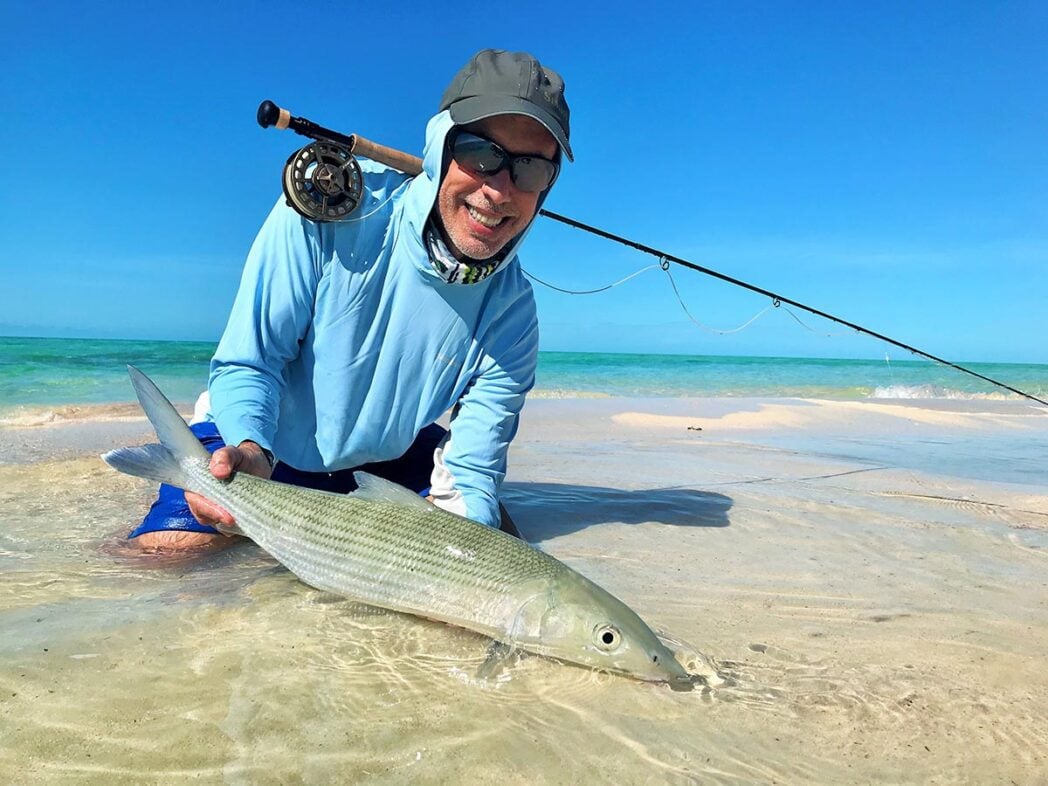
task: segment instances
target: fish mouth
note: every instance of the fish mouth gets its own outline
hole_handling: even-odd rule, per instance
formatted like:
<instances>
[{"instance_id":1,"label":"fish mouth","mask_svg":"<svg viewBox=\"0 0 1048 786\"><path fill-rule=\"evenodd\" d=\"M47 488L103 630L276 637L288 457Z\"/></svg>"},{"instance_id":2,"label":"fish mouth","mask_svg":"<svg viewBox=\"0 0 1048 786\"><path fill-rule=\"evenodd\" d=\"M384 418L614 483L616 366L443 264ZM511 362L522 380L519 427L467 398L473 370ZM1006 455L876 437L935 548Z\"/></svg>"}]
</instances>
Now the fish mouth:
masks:
<instances>
[{"instance_id":1,"label":"fish mouth","mask_svg":"<svg viewBox=\"0 0 1048 786\"><path fill-rule=\"evenodd\" d=\"M665 656L660 655L660 660L666 656L673 665L668 668L657 667L652 669L634 670L624 666L617 666L610 663L597 663L584 661L553 651L549 648L525 647L526 652L577 668L586 669L639 681L655 684L666 683L675 691L691 691L697 682L704 682L702 676L689 674L679 662L669 654Z\"/></svg>"},{"instance_id":2,"label":"fish mouth","mask_svg":"<svg viewBox=\"0 0 1048 786\"><path fill-rule=\"evenodd\" d=\"M581 668L587 668L593 670L652 684L666 684L673 692L688 692L693 690L696 684L704 682L701 676L689 674L685 672L680 675L666 672L654 673L641 673L612 667L587 665L556 658L561 662Z\"/></svg>"},{"instance_id":3,"label":"fish mouth","mask_svg":"<svg viewBox=\"0 0 1048 786\"><path fill-rule=\"evenodd\" d=\"M655 681L666 683L674 692L685 692L693 690L697 682L701 681L702 677L689 673L681 667L679 672L675 669L664 671L655 678ZM673 664L679 666L675 659Z\"/></svg>"},{"instance_id":4,"label":"fish mouth","mask_svg":"<svg viewBox=\"0 0 1048 786\"><path fill-rule=\"evenodd\" d=\"M683 670L679 673L663 671L644 673L610 668L601 670L618 675L645 682L656 684L665 684L675 692L691 692L697 684L704 682L702 676L690 674Z\"/></svg>"},{"instance_id":5,"label":"fish mouth","mask_svg":"<svg viewBox=\"0 0 1048 786\"><path fill-rule=\"evenodd\" d=\"M661 645L668 651L674 662L693 684L699 684L713 688L730 683L730 679L721 673L717 663L714 659L704 654L692 645L661 630L655 630L654 632Z\"/></svg>"},{"instance_id":6,"label":"fish mouth","mask_svg":"<svg viewBox=\"0 0 1048 786\"><path fill-rule=\"evenodd\" d=\"M641 681L659 684L664 682L674 691L691 691L697 683L704 682L702 676L690 673L671 652L659 653L649 655L649 669L632 669L624 665L618 665L590 666L599 670Z\"/></svg>"},{"instance_id":7,"label":"fish mouth","mask_svg":"<svg viewBox=\"0 0 1048 786\"><path fill-rule=\"evenodd\" d=\"M695 675L686 675L683 677L674 676L668 679L664 680L671 690L675 692L688 692L693 691L696 685L702 678Z\"/></svg>"}]
</instances>

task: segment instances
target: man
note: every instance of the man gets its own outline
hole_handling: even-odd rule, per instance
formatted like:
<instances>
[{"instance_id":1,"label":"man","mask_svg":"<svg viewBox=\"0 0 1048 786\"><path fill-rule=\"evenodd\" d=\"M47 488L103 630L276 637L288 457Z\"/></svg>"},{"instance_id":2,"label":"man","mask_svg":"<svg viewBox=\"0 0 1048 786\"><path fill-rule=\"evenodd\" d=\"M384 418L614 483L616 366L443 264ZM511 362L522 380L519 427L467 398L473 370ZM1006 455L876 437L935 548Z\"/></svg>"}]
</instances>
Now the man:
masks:
<instances>
[{"instance_id":1,"label":"man","mask_svg":"<svg viewBox=\"0 0 1048 786\"><path fill-rule=\"evenodd\" d=\"M537 353L536 309L531 289L521 272L516 253L559 172L562 153L572 160L563 80L528 54L484 49L456 75L427 127L423 173L413 178L376 162L362 161L365 195L348 222L314 224L278 201L252 246L229 321L210 367L210 418L192 428L213 453L211 472L221 479L236 471L341 493L353 490L352 472L360 468L427 494L436 505L491 526L500 526L499 491L524 399L533 384ZM220 542L212 523L233 523L229 513L201 496L162 486L160 497L131 537L142 549L203 548ZM453 406L450 433L433 422Z\"/></svg>"}]
</instances>

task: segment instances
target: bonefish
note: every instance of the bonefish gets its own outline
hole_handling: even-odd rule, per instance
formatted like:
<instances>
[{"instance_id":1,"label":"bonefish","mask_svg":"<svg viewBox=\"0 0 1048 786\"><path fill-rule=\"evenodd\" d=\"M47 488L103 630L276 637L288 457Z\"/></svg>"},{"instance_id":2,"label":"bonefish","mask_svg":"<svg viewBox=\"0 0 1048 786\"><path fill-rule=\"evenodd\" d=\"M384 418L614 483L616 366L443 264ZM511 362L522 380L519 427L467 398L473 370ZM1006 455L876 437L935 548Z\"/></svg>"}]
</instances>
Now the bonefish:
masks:
<instances>
[{"instance_id":1,"label":"bonefish","mask_svg":"<svg viewBox=\"0 0 1048 786\"><path fill-rule=\"evenodd\" d=\"M356 473L359 491L345 495L300 488L237 472L230 480L218 480L209 471L210 456L156 385L137 369L128 368L137 395L162 444L120 448L101 457L116 470L196 492L222 505L237 521L227 532L248 536L307 585L371 605L428 618L479 632L506 646L581 665L687 689L693 680L651 629L624 603L562 562L505 533L442 510L400 486L365 473Z\"/></svg>"}]
</instances>

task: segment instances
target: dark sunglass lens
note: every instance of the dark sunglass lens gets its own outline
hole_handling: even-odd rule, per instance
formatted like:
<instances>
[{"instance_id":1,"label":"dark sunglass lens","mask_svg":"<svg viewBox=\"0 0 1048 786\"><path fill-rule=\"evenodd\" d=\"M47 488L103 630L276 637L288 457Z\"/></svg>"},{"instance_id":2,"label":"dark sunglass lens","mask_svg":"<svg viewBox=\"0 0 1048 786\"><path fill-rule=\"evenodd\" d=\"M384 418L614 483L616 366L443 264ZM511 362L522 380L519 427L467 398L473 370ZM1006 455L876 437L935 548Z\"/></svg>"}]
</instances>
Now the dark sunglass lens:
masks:
<instances>
[{"instance_id":1,"label":"dark sunglass lens","mask_svg":"<svg viewBox=\"0 0 1048 786\"><path fill-rule=\"evenodd\" d=\"M540 192L549 187L556 173L556 167L552 162L540 158L518 157L513 162L511 172L514 184L521 190L531 192Z\"/></svg>"},{"instance_id":2,"label":"dark sunglass lens","mask_svg":"<svg viewBox=\"0 0 1048 786\"><path fill-rule=\"evenodd\" d=\"M505 156L504 152L490 141L468 134L461 134L453 143L452 154L456 162L465 167L479 173L490 173L497 170L502 166Z\"/></svg>"},{"instance_id":3,"label":"dark sunglass lens","mask_svg":"<svg viewBox=\"0 0 1048 786\"><path fill-rule=\"evenodd\" d=\"M452 156L459 165L476 173L484 175L492 175L499 172L509 161L512 181L521 190L531 192L540 192L548 188L556 177L557 167L553 162L539 157L523 156L512 156L492 141L463 131L454 138L452 145Z\"/></svg>"}]
</instances>

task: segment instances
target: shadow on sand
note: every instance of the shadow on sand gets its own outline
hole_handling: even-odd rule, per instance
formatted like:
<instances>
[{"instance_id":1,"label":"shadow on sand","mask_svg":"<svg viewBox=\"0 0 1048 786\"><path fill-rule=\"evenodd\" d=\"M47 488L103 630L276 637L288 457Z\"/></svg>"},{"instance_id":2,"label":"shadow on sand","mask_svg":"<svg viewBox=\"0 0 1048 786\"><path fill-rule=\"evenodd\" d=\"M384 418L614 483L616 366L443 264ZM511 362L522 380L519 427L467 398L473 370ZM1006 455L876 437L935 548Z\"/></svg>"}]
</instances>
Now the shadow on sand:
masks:
<instances>
[{"instance_id":1,"label":"shadow on sand","mask_svg":"<svg viewBox=\"0 0 1048 786\"><path fill-rule=\"evenodd\" d=\"M502 489L502 498L527 541L538 541L574 532L593 525L613 522L630 524L653 523L692 527L726 527L730 524L728 515L733 499L722 494L683 488L629 490L601 487L544 483L506 483Z\"/></svg>"}]
</instances>

